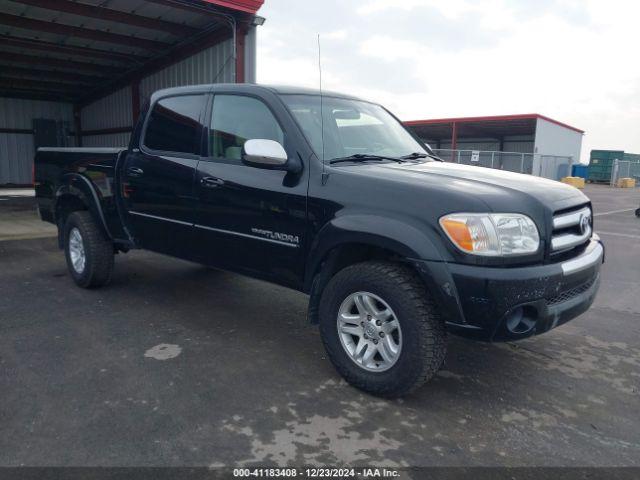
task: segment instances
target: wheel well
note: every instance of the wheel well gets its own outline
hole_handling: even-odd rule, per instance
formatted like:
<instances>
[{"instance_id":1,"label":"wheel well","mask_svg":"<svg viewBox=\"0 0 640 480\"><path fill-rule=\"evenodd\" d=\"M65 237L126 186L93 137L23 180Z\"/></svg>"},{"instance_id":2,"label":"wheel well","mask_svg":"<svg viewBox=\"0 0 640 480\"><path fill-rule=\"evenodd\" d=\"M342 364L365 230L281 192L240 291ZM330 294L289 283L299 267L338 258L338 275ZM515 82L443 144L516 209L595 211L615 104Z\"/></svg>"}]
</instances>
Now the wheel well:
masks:
<instances>
[{"instance_id":1,"label":"wheel well","mask_svg":"<svg viewBox=\"0 0 640 480\"><path fill-rule=\"evenodd\" d=\"M325 268L327 269L326 273L330 278L339 271L351 265L365 261L378 260L400 260L402 257L395 252L373 245L357 243L351 243L338 246L331 250L325 257L321 263L317 273L321 272L325 274Z\"/></svg>"},{"instance_id":2,"label":"wheel well","mask_svg":"<svg viewBox=\"0 0 640 480\"><path fill-rule=\"evenodd\" d=\"M61 196L56 202L55 217L58 228L58 237L59 247L63 249L64 241L64 227L67 218L73 211L88 210L87 206L78 196L66 194Z\"/></svg>"},{"instance_id":3,"label":"wheel well","mask_svg":"<svg viewBox=\"0 0 640 480\"><path fill-rule=\"evenodd\" d=\"M308 313L308 319L311 324L317 324L320 298L325 286L334 275L341 270L351 265L362 262L376 260L401 261L405 258L397 252L370 244L356 243L349 243L340 245L334 248L327 253L322 260L313 275L309 293L310 297Z\"/></svg>"}]
</instances>

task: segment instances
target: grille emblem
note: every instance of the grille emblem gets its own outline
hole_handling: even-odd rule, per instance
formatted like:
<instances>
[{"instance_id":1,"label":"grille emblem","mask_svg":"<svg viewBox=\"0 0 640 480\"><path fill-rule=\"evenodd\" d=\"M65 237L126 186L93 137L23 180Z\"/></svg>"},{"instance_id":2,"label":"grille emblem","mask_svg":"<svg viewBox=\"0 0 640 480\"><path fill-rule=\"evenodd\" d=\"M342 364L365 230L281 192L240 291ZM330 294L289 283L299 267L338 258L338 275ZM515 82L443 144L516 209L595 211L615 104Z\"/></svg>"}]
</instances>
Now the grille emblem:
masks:
<instances>
[{"instance_id":1,"label":"grille emblem","mask_svg":"<svg viewBox=\"0 0 640 480\"><path fill-rule=\"evenodd\" d=\"M586 215L581 215L579 225L580 231L582 235L586 234L589 229L590 225L590 217Z\"/></svg>"}]
</instances>

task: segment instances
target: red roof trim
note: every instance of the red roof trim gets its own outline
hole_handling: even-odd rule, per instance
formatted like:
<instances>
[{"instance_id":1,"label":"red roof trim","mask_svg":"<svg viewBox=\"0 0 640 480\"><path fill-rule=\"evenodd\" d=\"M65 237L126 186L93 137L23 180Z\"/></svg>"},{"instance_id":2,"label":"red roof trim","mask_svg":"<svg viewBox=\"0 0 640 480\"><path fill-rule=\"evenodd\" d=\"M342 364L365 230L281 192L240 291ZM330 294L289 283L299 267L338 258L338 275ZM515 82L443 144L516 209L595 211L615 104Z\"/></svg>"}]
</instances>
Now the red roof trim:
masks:
<instances>
[{"instance_id":1,"label":"red roof trim","mask_svg":"<svg viewBox=\"0 0 640 480\"><path fill-rule=\"evenodd\" d=\"M246 12L252 14L256 14L258 10L263 6L264 0L202 0L205 2L239 11Z\"/></svg>"},{"instance_id":2,"label":"red roof trim","mask_svg":"<svg viewBox=\"0 0 640 480\"><path fill-rule=\"evenodd\" d=\"M483 121L506 121L513 120L536 119L542 119L555 124L584 134L583 130L577 128L537 113L531 114L502 115L494 116L465 117L417 120L407 121L403 123L408 126L415 126L450 123L467 123Z\"/></svg>"}]
</instances>

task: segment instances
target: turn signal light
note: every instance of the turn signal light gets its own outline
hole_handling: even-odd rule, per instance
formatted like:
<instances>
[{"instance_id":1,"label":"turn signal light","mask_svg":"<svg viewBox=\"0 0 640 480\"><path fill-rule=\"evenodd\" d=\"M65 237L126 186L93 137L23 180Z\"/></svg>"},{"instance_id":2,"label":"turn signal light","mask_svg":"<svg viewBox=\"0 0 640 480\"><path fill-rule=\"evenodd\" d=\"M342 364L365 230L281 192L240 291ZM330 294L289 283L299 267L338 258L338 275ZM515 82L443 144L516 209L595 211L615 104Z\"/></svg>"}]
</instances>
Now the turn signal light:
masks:
<instances>
[{"instance_id":1,"label":"turn signal light","mask_svg":"<svg viewBox=\"0 0 640 480\"><path fill-rule=\"evenodd\" d=\"M473 241L470 229L464 221L452 218L444 218L440 221L442 226L452 241L461 249L469 252L473 252Z\"/></svg>"}]
</instances>

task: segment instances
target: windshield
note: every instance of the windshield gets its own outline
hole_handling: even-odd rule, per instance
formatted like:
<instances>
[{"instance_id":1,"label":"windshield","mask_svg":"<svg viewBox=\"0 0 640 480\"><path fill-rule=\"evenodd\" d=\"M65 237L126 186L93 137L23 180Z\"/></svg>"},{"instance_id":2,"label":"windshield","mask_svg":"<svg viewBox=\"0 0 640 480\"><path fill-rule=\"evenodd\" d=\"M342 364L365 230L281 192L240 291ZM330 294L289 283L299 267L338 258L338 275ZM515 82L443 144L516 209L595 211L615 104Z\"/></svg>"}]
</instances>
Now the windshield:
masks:
<instances>
[{"instance_id":1,"label":"windshield","mask_svg":"<svg viewBox=\"0 0 640 480\"><path fill-rule=\"evenodd\" d=\"M320 95L282 95L281 97L295 117L318 157L326 161L358 155L373 155L391 157L400 157L416 153L429 153L404 128L400 123L381 106L362 101L330 97L322 97L324 125L322 125L320 111ZM324 150L323 147L323 126L324 128Z\"/></svg>"}]
</instances>

